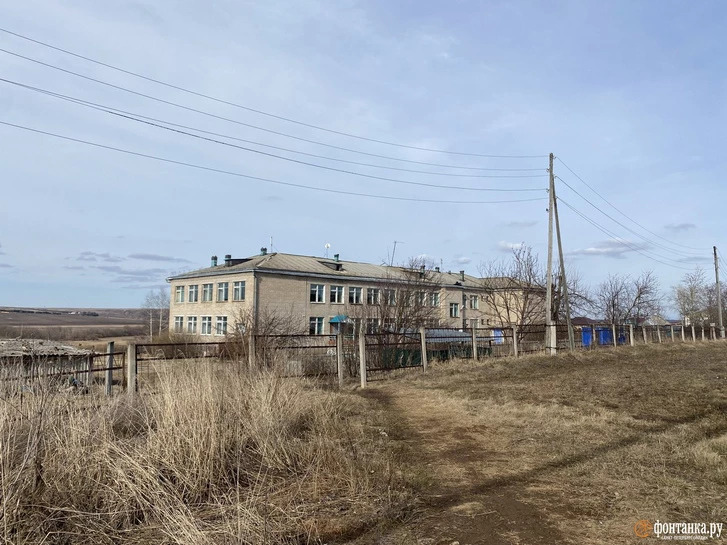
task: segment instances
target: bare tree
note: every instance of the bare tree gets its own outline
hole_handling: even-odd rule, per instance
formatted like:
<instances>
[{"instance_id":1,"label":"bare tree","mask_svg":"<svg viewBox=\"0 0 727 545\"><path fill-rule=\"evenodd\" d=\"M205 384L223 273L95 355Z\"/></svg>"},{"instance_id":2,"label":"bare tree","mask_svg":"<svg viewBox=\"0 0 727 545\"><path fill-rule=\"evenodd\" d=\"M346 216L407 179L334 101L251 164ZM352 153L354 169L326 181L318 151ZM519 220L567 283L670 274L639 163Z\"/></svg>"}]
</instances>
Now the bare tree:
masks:
<instances>
[{"instance_id":1,"label":"bare tree","mask_svg":"<svg viewBox=\"0 0 727 545\"><path fill-rule=\"evenodd\" d=\"M632 320L637 323L651 316L660 314L663 300L658 280L652 271L646 271L634 279L629 275L612 274L598 286L594 298L595 310L609 323L617 324Z\"/></svg>"},{"instance_id":2,"label":"bare tree","mask_svg":"<svg viewBox=\"0 0 727 545\"><path fill-rule=\"evenodd\" d=\"M158 326L158 335L161 336L166 322L168 327L168 320L167 320L170 301L169 292L165 287L158 287L147 292L142 307L148 311L149 319L149 334L150 340L153 340L154 328L154 317L157 316Z\"/></svg>"},{"instance_id":3,"label":"bare tree","mask_svg":"<svg viewBox=\"0 0 727 545\"><path fill-rule=\"evenodd\" d=\"M692 324L700 323L706 319L707 297L707 283L705 271L698 266L695 270L685 274L678 286L673 287L672 299L683 320L687 323Z\"/></svg>"}]
</instances>

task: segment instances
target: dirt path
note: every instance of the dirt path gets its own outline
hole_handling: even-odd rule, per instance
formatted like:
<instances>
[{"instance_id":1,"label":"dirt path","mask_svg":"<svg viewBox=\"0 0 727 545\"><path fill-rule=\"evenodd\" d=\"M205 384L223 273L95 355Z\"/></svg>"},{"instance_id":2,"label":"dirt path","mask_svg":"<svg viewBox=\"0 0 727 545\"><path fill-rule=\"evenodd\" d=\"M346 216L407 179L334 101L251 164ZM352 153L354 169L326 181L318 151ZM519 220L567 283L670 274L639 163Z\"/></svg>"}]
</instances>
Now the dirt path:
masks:
<instances>
[{"instance_id":1,"label":"dirt path","mask_svg":"<svg viewBox=\"0 0 727 545\"><path fill-rule=\"evenodd\" d=\"M497 469L512 464L504 449L495 444L496 428L464 422L461 408L444 402L437 391L408 387L400 384L375 386L363 394L384 405L389 413L397 416L391 432L392 440L398 441L406 455L420 458L412 465L427 468L414 517L401 526L374 536L369 536L358 542L385 545L449 545L456 543L463 545L562 544L568 541L549 521L541 510L525 499L534 492L528 490L529 483L520 479L503 479Z\"/></svg>"}]
</instances>

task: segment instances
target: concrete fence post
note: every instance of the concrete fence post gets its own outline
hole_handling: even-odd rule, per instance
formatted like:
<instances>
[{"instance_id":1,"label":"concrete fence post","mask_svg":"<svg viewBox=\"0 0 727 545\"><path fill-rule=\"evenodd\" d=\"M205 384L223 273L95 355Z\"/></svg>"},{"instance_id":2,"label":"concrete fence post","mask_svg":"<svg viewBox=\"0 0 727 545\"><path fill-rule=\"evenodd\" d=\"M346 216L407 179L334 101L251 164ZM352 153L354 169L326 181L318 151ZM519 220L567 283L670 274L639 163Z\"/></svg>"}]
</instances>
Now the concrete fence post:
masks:
<instances>
[{"instance_id":1,"label":"concrete fence post","mask_svg":"<svg viewBox=\"0 0 727 545\"><path fill-rule=\"evenodd\" d=\"M682 343L686 342L685 341L684 325L682 324L680 327L680 334Z\"/></svg>"},{"instance_id":2,"label":"concrete fence post","mask_svg":"<svg viewBox=\"0 0 727 545\"><path fill-rule=\"evenodd\" d=\"M343 352L344 342L344 335L342 331L339 331L336 336L336 346L337 364L338 384L339 388L343 388L344 374L344 356Z\"/></svg>"},{"instance_id":3,"label":"concrete fence post","mask_svg":"<svg viewBox=\"0 0 727 545\"><path fill-rule=\"evenodd\" d=\"M425 327L420 327L419 334L420 332L421 355L421 359L424 372L426 372L428 367L428 363L426 341L426 331Z\"/></svg>"},{"instance_id":4,"label":"concrete fence post","mask_svg":"<svg viewBox=\"0 0 727 545\"><path fill-rule=\"evenodd\" d=\"M662 343L661 328L659 325L654 326L656 327L657 333L658 343Z\"/></svg>"},{"instance_id":5,"label":"concrete fence post","mask_svg":"<svg viewBox=\"0 0 727 545\"><path fill-rule=\"evenodd\" d=\"M127 393L130 395L135 395L137 391L137 345L132 343L128 345L127 352L127 364L126 368L127 384Z\"/></svg>"},{"instance_id":6,"label":"concrete fence post","mask_svg":"<svg viewBox=\"0 0 727 545\"><path fill-rule=\"evenodd\" d=\"M674 333L674 327L672 324L670 327L671 342L675 342Z\"/></svg>"},{"instance_id":7,"label":"concrete fence post","mask_svg":"<svg viewBox=\"0 0 727 545\"><path fill-rule=\"evenodd\" d=\"M478 356L477 334L475 327L472 327L472 356L474 361L477 361L479 359Z\"/></svg>"},{"instance_id":8,"label":"concrete fence post","mask_svg":"<svg viewBox=\"0 0 727 545\"><path fill-rule=\"evenodd\" d=\"M256 338L255 334L251 331L248 338L248 365L250 372L256 368Z\"/></svg>"},{"instance_id":9,"label":"concrete fence post","mask_svg":"<svg viewBox=\"0 0 727 545\"><path fill-rule=\"evenodd\" d=\"M105 396L112 396L113 377L114 355L114 347L115 345L113 341L107 343L107 359L105 375Z\"/></svg>"},{"instance_id":10,"label":"concrete fence post","mask_svg":"<svg viewBox=\"0 0 727 545\"><path fill-rule=\"evenodd\" d=\"M701 328L701 339L704 343L705 339L705 336L704 325L702 325Z\"/></svg>"},{"instance_id":11,"label":"concrete fence post","mask_svg":"<svg viewBox=\"0 0 727 545\"><path fill-rule=\"evenodd\" d=\"M360 328L359 337L359 354L360 376L360 385L362 389L366 387L367 383L366 355L365 327L362 319Z\"/></svg>"},{"instance_id":12,"label":"concrete fence post","mask_svg":"<svg viewBox=\"0 0 727 545\"><path fill-rule=\"evenodd\" d=\"M715 327L714 325L710 325L710 339L712 340L716 340L716 334Z\"/></svg>"},{"instance_id":13,"label":"concrete fence post","mask_svg":"<svg viewBox=\"0 0 727 545\"><path fill-rule=\"evenodd\" d=\"M643 340L645 344L647 343L646 326L642 325L642 332Z\"/></svg>"},{"instance_id":14,"label":"concrete fence post","mask_svg":"<svg viewBox=\"0 0 727 545\"><path fill-rule=\"evenodd\" d=\"M613 346L616 347L617 347L617 341L616 328L615 324L612 324L612 337Z\"/></svg>"},{"instance_id":15,"label":"concrete fence post","mask_svg":"<svg viewBox=\"0 0 727 545\"><path fill-rule=\"evenodd\" d=\"M629 330L630 346L634 346L634 328L633 324L629 324Z\"/></svg>"},{"instance_id":16,"label":"concrete fence post","mask_svg":"<svg viewBox=\"0 0 727 545\"><path fill-rule=\"evenodd\" d=\"M693 324L691 324L691 332L692 342L696 342L695 328Z\"/></svg>"}]
</instances>

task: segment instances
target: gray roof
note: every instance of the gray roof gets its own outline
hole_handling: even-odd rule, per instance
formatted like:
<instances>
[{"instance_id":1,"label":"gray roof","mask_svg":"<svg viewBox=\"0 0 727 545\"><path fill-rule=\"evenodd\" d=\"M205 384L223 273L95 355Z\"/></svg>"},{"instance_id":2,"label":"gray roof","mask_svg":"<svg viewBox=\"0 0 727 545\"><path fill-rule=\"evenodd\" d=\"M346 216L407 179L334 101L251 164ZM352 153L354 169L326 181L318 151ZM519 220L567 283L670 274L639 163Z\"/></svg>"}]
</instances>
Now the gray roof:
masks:
<instances>
[{"instance_id":1,"label":"gray roof","mask_svg":"<svg viewBox=\"0 0 727 545\"><path fill-rule=\"evenodd\" d=\"M232 264L226 266L223 260L217 267L209 267L172 276L168 280L188 279L201 277L234 274L251 271L290 274L303 274L307 276L319 276L361 279L404 281L412 278L418 271L403 267L372 264L352 261L338 261L330 258L279 253L271 253L264 255L258 255L243 259L233 259ZM433 283L448 285L480 286L483 282L481 278L465 274L463 283L460 272L438 272L427 270L427 279Z\"/></svg>"}]
</instances>

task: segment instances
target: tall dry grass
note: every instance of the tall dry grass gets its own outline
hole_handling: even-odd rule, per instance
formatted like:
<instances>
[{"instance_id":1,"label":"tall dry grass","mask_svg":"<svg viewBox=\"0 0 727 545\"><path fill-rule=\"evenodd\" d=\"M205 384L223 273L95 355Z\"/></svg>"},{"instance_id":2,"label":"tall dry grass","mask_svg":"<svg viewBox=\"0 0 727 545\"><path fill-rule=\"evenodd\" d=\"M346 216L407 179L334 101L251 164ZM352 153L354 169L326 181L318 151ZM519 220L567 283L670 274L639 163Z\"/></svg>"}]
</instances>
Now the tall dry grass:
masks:
<instances>
[{"instance_id":1,"label":"tall dry grass","mask_svg":"<svg viewBox=\"0 0 727 545\"><path fill-rule=\"evenodd\" d=\"M155 394L107 399L61 393L51 387L4 396L0 404L0 539L7 544L46 543L120 543L237 544L312 543L349 534L395 512L405 496L394 475L386 439L365 417L365 400L353 395L322 390L310 384L281 378L272 373L244 376L227 367L189 362L160 375Z\"/></svg>"}]
</instances>

